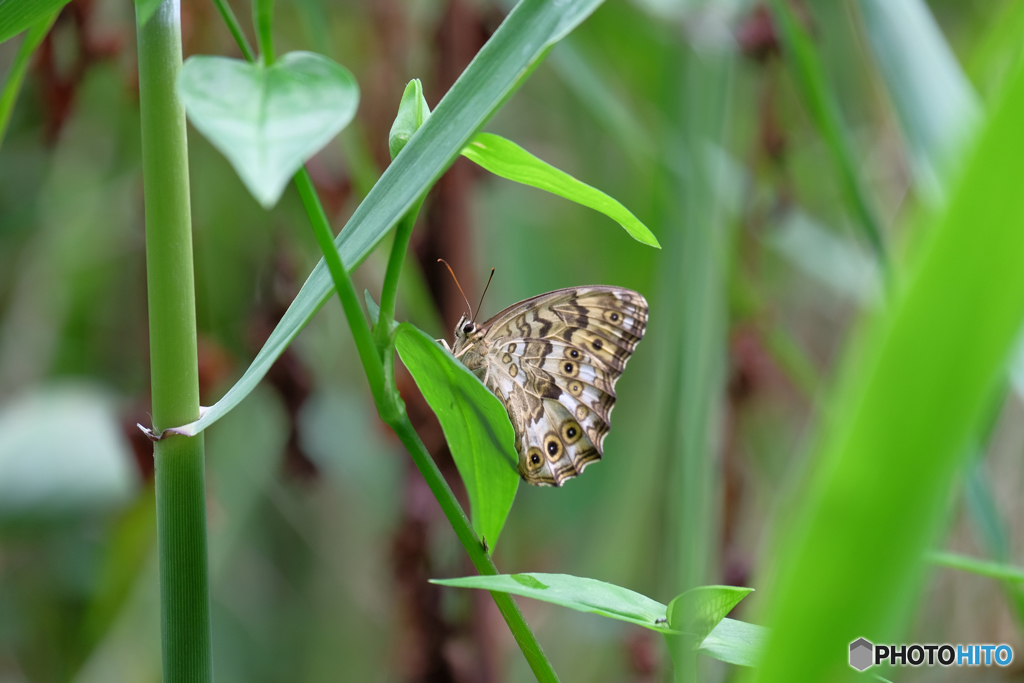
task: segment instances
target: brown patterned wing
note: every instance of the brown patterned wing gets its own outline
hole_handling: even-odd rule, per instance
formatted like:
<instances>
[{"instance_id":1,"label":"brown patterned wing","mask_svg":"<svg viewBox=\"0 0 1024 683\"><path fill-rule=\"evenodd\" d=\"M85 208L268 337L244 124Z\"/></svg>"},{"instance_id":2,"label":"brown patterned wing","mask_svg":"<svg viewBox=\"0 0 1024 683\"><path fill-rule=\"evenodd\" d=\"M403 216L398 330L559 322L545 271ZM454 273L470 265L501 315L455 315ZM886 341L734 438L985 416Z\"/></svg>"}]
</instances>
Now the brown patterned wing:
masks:
<instances>
[{"instance_id":1,"label":"brown patterned wing","mask_svg":"<svg viewBox=\"0 0 1024 683\"><path fill-rule=\"evenodd\" d=\"M531 484L560 486L566 479L579 475L587 465L603 456L603 441L610 428L610 416L616 400L615 385L646 329L648 304L640 293L617 287L595 286L558 290L519 303L502 312L483 325L482 347L488 351L478 372L486 384L505 404L515 429L520 473Z\"/></svg>"}]
</instances>

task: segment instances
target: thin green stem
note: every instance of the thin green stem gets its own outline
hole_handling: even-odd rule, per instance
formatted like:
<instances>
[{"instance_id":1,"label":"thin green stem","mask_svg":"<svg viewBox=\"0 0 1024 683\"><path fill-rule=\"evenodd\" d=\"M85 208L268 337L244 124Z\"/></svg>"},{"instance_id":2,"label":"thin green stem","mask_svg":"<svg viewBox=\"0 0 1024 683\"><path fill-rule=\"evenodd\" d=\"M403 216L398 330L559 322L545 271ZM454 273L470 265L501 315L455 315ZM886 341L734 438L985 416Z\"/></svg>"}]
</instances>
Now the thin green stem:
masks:
<instances>
[{"instance_id":1,"label":"thin green stem","mask_svg":"<svg viewBox=\"0 0 1024 683\"><path fill-rule=\"evenodd\" d=\"M398 223L386 270L385 278L382 289L380 305L380 320L387 322L378 327L377 342L379 346L384 346L383 342L390 333L389 326L395 315L398 285L403 268L405 257L418 214L423 202L422 197Z\"/></svg>"},{"instance_id":2,"label":"thin green stem","mask_svg":"<svg viewBox=\"0 0 1024 683\"><path fill-rule=\"evenodd\" d=\"M233 37L244 57L250 63L255 61L255 55L245 36L240 24L236 16L231 8L225 0L213 0L215 6Z\"/></svg>"},{"instance_id":3,"label":"thin green stem","mask_svg":"<svg viewBox=\"0 0 1024 683\"><path fill-rule=\"evenodd\" d=\"M274 60L274 55L272 31L273 0L255 0L253 7L257 38L264 66L270 66Z\"/></svg>"},{"instance_id":4,"label":"thin green stem","mask_svg":"<svg viewBox=\"0 0 1024 683\"><path fill-rule=\"evenodd\" d=\"M173 87L182 62L179 0L165 0L146 23L138 25L139 81L145 205L146 250L152 384L152 411L155 430L192 421L199 417L199 400L195 306L185 113ZM206 533L203 435L190 438L173 436L155 443L155 470L164 680L168 683L212 681L209 584Z\"/></svg>"},{"instance_id":5,"label":"thin green stem","mask_svg":"<svg viewBox=\"0 0 1024 683\"><path fill-rule=\"evenodd\" d=\"M294 180L312 225L315 236L323 254L353 334L359 355L370 386L371 392L379 410L388 403L385 388L383 367L380 353L375 345L368 322L364 315L351 279L340 258L329 223L307 171L304 167L295 175Z\"/></svg>"},{"instance_id":6,"label":"thin green stem","mask_svg":"<svg viewBox=\"0 0 1024 683\"><path fill-rule=\"evenodd\" d=\"M478 572L493 575L499 573L472 527L471 523L410 422L394 382L393 372L387 372L386 368L393 367L393 348L389 337L387 345L379 351L374 342L350 277L337 252L327 220L308 174L303 168L294 178L310 218L350 326L380 416L395 432L412 457ZM558 681L557 676L515 602L507 593L492 593L493 598L539 681ZM401 270L402 258L391 258L388 269ZM416 216L410 215L406 224L410 232ZM380 352L386 353L387 363L382 360ZM388 277L397 280L397 276L389 272Z\"/></svg>"},{"instance_id":7,"label":"thin green stem","mask_svg":"<svg viewBox=\"0 0 1024 683\"><path fill-rule=\"evenodd\" d=\"M59 10L39 21L28 30L19 48L0 93L0 146L2 144L6 131L32 55L45 37L59 14Z\"/></svg>"},{"instance_id":8,"label":"thin green stem","mask_svg":"<svg viewBox=\"0 0 1024 683\"><path fill-rule=\"evenodd\" d=\"M463 509L407 417L403 413L402 418L391 426L408 451L441 507L477 571L483 575L495 575L499 573L490 556L484 548ZM513 598L508 593L490 592L493 598L537 679L543 683L558 681L557 675L541 649L537 640Z\"/></svg>"}]
</instances>

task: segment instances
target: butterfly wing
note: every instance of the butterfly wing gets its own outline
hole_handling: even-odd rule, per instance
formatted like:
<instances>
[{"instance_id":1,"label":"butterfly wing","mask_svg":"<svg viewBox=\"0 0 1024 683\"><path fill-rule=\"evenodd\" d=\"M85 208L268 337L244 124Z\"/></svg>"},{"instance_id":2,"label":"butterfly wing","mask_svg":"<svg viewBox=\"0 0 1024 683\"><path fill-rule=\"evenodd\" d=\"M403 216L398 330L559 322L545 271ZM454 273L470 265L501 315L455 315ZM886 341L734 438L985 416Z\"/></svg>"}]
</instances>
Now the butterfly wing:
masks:
<instances>
[{"instance_id":1,"label":"butterfly wing","mask_svg":"<svg viewBox=\"0 0 1024 683\"><path fill-rule=\"evenodd\" d=\"M577 476L590 463L600 459L616 398L615 384L646 329L648 305L640 293L618 287L594 286L557 290L513 305L481 326L483 335L478 344L483 353L475 354L474 371L505 404L514 427L521 475L532 484L560 486L565 480Z\"/></svg>"}]
</instances>

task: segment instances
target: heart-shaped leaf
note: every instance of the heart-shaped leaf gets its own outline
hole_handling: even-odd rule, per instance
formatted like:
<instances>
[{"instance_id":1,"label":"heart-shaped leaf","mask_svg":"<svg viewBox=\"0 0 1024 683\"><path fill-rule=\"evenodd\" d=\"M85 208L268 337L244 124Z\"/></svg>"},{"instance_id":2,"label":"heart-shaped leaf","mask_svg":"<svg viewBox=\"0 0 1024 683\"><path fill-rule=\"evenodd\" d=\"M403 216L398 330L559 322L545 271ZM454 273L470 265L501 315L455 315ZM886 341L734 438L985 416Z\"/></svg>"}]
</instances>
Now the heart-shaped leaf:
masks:
<instances>
[{"instance_id":1,"label":"heart-shaped leaf","mask_svg":"<svg viewBox=\"0 0 1024 683\"><path fill-rule=\"evenodd\" d=\"M440 421L445 437L469 496L472 522L475 530L493 550L512 504L518 487L519 477L516 468L518 458L513 447L514 432L505 409L494 395L463 365L426 334L409 323L398 325L396 347L403 362L409 370L428 403Z\"/></svg>"},{"instance_id":2,"label":"heart-shaped leaf","mask_svg":"<svg viewBox=\"0 0 1024 683\"><path fill-rule=\"evenodd\" d=\"M274 207L294 173L348 124L355 115L359 98L359 88L352 74L343 67L321 55L307 52L291 52L270 66L221 57L195 56L185 61L176 86L192 124L228 158L251 193L266 208Z\"/></svg>"}]
</instances>

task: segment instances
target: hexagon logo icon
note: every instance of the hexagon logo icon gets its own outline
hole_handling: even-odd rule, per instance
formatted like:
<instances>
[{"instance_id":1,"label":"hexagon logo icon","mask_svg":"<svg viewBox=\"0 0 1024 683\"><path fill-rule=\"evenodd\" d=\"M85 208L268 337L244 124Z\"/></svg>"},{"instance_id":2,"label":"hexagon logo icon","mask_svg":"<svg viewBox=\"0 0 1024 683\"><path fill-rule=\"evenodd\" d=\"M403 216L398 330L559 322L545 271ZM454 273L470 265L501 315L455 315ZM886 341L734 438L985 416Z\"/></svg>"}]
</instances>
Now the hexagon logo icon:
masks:
<instances>
[{"instance_id":1,"label":"hexagon logo icon","mask_svg":"<svg viewBox=\"0 0 1024 683\"><path fill-rule=\"evenodd\" d=\"M849 662L850 666L862 672L873 665L873 644L864 638L860 638L850 644L849 657Z\"/></svg>"}]
</instances>

